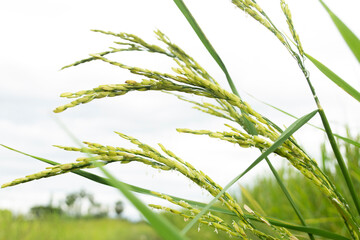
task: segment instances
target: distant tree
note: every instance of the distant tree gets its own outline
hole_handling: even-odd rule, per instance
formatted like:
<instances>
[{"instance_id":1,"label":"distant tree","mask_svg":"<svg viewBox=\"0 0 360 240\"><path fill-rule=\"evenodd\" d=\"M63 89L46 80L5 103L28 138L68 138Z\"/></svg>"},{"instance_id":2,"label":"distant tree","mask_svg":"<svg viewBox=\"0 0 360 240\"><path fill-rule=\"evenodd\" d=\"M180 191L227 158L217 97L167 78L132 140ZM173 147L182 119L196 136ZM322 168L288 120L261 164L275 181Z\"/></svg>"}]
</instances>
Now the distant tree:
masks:
<instances>
[{"instance_id":1,"label":"distant tree","mask_svg":"<svg viewBox=\"0 0 360 240\"><path fill-rule=\"evenodd\" d=\"M97 217L95 218L107 217L108 213L108 210L101 205L100 203L96 202L94 196L91 194L83 190L81 190L81 191L73 193L68 194L65 199L66 209L66 211L69 216L77 217L82 217L85 215L88 217ZM88 206L86 210L86 205L88 205Z\"/></svg>"},{"instance_id":2,"label":"distant tree","mask_svg":"<svg viewBox=\"0 0 360 240\"><path fill-rule=\"evenodd\" d=\"M98 218L104 218L108 216L108 209L102 206L101 204L94 201L93 201L91 205L89 207L88 211L88 215L89 217Z\"/></svg>"},{"instance_id":3,"label":"distant tree","mask_svg":"<svg viewBox=\"0 0 360 240\"><path fill-rule=\"evenodd\" d=\"M30 211L30 215L35 218L43 218L53 216L59 216L63 215L63 211L61 208L52 206L51 205L45 206L37 205L39 206L35 206L31 207Z\"/></svg>"},{"instance_id":4,"label":"distant tree","mask_svg":"<svg viewBox=\"0 0 360 240\"><path fill-rule=\"evenodd\" d=\"M124 205L122 201L117 201L115 204L115 211L117 215L118 218L121 218L121 214L122 214L124 209Z\"/></svg>"}]
</instances>

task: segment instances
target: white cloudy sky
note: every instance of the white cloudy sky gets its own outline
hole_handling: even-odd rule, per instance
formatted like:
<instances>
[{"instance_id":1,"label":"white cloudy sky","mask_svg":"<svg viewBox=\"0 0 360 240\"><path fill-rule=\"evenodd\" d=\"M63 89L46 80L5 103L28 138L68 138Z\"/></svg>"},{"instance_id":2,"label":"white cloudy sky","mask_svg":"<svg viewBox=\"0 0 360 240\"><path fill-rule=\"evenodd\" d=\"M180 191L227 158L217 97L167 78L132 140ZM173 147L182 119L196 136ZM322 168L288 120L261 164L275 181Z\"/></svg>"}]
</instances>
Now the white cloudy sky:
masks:
<instances>
[{"instance_id":1,"label":"white cloudy sky","mask_svg":"<svg viewBox=\"0 0 360 240\"><path fill-rule=\"evenodd\" d=\"M106 50L117 39L89 31L95 29L134 33L151 42L156 41L152 30L160 29L204 66L218 81L227 86L224 76L202 45L173 2L169 0L148 1L144 0L120 1L77 1L41 0L27 1L20 0L0 2L0 24L2 31L0 50L0 143L4 144L35 155L61 162L73 161L78 155L55 149L52 144L75 145L54 120L55 114L79 139L111 145L128 145L114 134L115 130L138 138L150 144L162 143L185 160L207 173L216 181L223 185L247 167L259 153L203 137L180 134L174 130L178 127L215 130L223 128L223 122L191 109L190 105L159 93L134 93L115 99L100 100L68 110L60 114L51 113L54 108L68 102L58 97L60 93L85 89L108 83L121 83L133 77L125 71L98 61L61 71L61 67L94 53ZM272 119L280 125L289 125L293 120L247 96L246 92L300 117L316 108L304 79L295 62L273 35L252 19L233 6L230 1L210 0L186 1L186 3L225 63L244 99L252 104L256 110ZM360 72L358 63L346 46L318 1L311 0L295 1L289 0L294 22L306 51L333 69L354 87L360 89ZM47 203L51 195L56 199L63 198L67 193L84 189L94 194L99 201L109 204L121 199L121 195L113 189L68 174L0 190L0 208L11 208L17 211L23 211L33 204ZM359 104L329 81L307 61L318 95L336 131L342 133L344 124L349 124L356 135L360 128ZM120 179L128 183L180 196L206 201L206 196L180 176L170 173L161 173L135 164L110 168ZM42 170L47 165L0 147L0 183ZM360 37L358 10L360 5L356 0L339 1L327 0L328 5ZM154 59L148 54L126 54L121 57L122 62L166 71L172 64L161 59ZM324 138L322 133L307 126L302 132L296 134L297 139L314 157L318 157L318 147ZM259 3L282 30L287 31L284 18L280 10L279 1L259 1ZM266 172L266 168L259 166L255 171L258 175ZM255 173L245 177L243 182L250 183ZM128 216L135 216L134 211L128 208ZM142 198L150 202L158 201L150 198ZM314 124L319 123L319 119L314 119Z\"/></svg>"}]
</instances>

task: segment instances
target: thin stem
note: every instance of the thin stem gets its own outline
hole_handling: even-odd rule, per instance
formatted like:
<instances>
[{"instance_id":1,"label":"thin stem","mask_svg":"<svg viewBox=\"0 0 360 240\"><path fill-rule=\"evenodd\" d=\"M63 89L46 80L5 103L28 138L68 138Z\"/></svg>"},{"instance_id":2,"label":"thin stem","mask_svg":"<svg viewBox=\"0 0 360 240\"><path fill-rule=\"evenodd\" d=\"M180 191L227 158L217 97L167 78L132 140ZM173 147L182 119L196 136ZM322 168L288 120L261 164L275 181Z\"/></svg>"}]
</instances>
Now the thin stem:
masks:
<instances>
[{"instance_id":1,"label":"thin stem","mask_svg":"<svg viewBox=\"0 0 360 240\"><path fill-rule=\"evenodd\" d=\"M310 80L310 78L308 72L305 68L303 64L299 64L304 74L311 91L314 99L318 108L321 119L326 133L330 143L333 151L338 163L345 180L357 210L357 211L360 216L360 202L349 173L344 160L342 156L335 140L335 138L328 121L325 113L316 94L315 90Z\"/></svg>"},{"instance_id":2,"label":"thin stem","mask_svg":"<svg viewBox=\"0 0 360 240\"><path fill-rule=\"evenodd\" d=\"M353 183L346 165L344 160L337 145L333 134L328 121L326 117L325 112L321 109L319 109L319 113L323 123L330 143L341 170L346 182L357 210L359 215L360 215L360 204L358 196L358 194L355 190Z\"/></svg>"},{"instance_id":3,"label":"thin stem","mask_svg":"<svg viewBox=\"0 0 360 240\"><path fill-rule=\"evenodd\" d=\"M300 221L303 226L307 226L305 221L300 211L293 200L290 194L286 188L276 170L273 166L269 159L266 157L265 159L268 165L276 179L279 185L289 202L293 208ZM311 240L315 240L315 239L313 235L314 234L308 233L309 237Z\"/></svg>"}]
</instances>

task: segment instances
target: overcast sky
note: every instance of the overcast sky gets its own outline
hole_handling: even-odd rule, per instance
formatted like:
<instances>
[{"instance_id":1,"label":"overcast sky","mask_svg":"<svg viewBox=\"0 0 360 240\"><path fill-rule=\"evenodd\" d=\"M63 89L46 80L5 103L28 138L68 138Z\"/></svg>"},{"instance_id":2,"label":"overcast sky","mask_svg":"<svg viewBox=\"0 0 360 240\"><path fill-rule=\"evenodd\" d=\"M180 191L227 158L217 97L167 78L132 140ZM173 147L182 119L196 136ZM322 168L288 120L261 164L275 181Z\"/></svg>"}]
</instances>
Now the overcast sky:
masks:
<instances>
[{"instance_id":1,"label":"overcast sky","mask_svg":"<svg viewBox=\"0 0 360 240\"><path fill-rule=\"evenodd\" d=\"M120 83L133 78L128 72L101 62L94 62L61 71L61 67L86 57L90 54L105 51L117 39L89 31L95 29L133 33L151 42L157 43L152 30L159 29L191 55L227 89L226 78L207 52L173 2L169 0L148 1L144 0L120 1L79 1L40 0L0 1L0 24L2 31L0 42L0 143L13 147L28 153L61 162L71 162L80 155L56 149L52 145L75 145L54 120L55 115L80 139L114 146L129 145L112 131L120 131L153 145L160 142L184 159L203 171L223 186L248 166L257 157L258 152L204 137L180 134L174 130L178 127L215 130L224 129L223 121L191 109L191 105L160 93L134 93L116 98L99 100L56 114L51 110L69 101L59 97L60 93L89 89L102 84ZM308 87L296 63L287 51L269 31L227 1L213 0L184 1L223 60L244 100L250 103L254 109L281 125L289 126L294 120L270 108L246 95L246 91L258 98L298 116L308 113L316 108ZM312 0L294 1L288 0L295 26L306 52L321 61L356 88L360 89L360 75L359 64L348 49L318 1ZM33 182L0 190L0 208L10 208L17 211L25 211L30 205L47 203L51 195L56 200L64 197L67 193L84 189L95 194L96 199L110 205L123 198L117 191L69 174ZM311 76L321 102L335 130L340 133L344 133L344 125L349 124L354 134L359 133L360 123L359 104L327 79L307 61ZM192 199L207 201L208 197L179 175L172 173L161 173L140 165L132 164L110 168L114 174L127 183ZM0 147L0 184L43 170L47 165ZM359 11L360 3L354 0L343 1L327 0L329 7L360 37ZM150 54L124 53L120 58L123 63L165 71L169 70L174 63L152 58ZM299 141L313 157L318 158L320 144L325 135L309 126L295 135ZM257 1L281 30L288 33L284 17L281 13L279 1ZM250 183L256 174L267 172L266 166L258 166L253 173L245 177L241 183ZM127 208L127 215L135 216L134 210ZM142 198L149 202L159 201L151 198ZM319 118L312 121L319 125Z\"/></svg>"}]
</instances>

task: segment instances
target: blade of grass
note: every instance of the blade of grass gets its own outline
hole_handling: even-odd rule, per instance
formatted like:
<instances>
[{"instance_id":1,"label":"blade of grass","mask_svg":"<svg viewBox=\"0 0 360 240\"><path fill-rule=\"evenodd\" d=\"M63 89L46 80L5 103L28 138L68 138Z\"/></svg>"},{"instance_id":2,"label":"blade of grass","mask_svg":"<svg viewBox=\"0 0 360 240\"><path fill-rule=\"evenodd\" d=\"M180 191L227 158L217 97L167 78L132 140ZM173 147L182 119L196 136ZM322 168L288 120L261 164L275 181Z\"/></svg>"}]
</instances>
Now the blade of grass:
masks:
<instances>
[{"instance_id":1,"label":"blade of grass","mask_svg":"<svg viewBox=\"0 0 360 240\"><path fill-rule=\"evenodd\" d=\"M347 167L338 147L331 129L330 125L324 112L323 109L319 109L319 114L323 123L325 130L337 161L345 180L350 193L353 201L356 207L358 213L360 216L360 203L359 199L358 194L355 189Z\"/></svg>"},{"instance_id":2,"label":"blade of grass","mask_svg":"<svg viewBox=\"0 0 360 240\"><path fill-rule=\"evenodd\" d=\"M162 216L151 211L148 206L147 206L129 190L125 184L119 181L103 167L99 166L100 170L108 177L108 180L111 185L116 188L136 207L143 215L149 222L155 231L164 239L172 240L174 239L183 240L188 238L181 234L179 230L166 219Z\"/></svg>"},{"instance_id":3,"label":"blade of grass","mask_svg":"<svg viewBox=\"0 0 360 240\"><path fill-rule=\"evenodd\" d=\"M360 214L360 203L351 178L348 170L335 140L335 137L332 131L324 110L320 103L320 101L317 95L314 87L311 82L310 77L306 68L304 67L303 62L299 61L298 63L302 71L307 82L311 92L314 100L317 106L319 114L327 136L341 171L342 175L343 175L348 189L355 206L356 206L358 217ZM360 235L360 228L356 218L351 211L340 208L338 208L339 212L343 217L344 219L350 234L355 238ZM341 194L336 190L337 195L341 196Z\"/></svg>"},{"instance_id":4,"label":"blade of grass","mask_svg":"<svg viewBox=\"0 0 360 240\"><path fill-rule=\"evenodd\" d=\"M327 136L341 171L342 175L343 175L348 189L350 193L352 199L356 207L358 215L360 215L360 203L351 178L348 170L335 140L335 137L332 131L324 110L320 103L320 101L317 95L314 87L311 82L310 77L306 68L304 66L302 61L297 61L302 71L307 82L311 92L314 100L317 106L319 114ZM343 215L344 219L350 234L355 238L360 235L360 228L356 218L353 213L348 210L343 211L341 208L338 208L339 212ZM342 194L336 191L339 196Z\"/></svg>"},{"instance_id":5,"label":"blade of grass","mask_svg":"<svg viewBox=\"0 0 360 240\"><path fill-rule=\"evenodd\" d=\"M198 24L185 4L182 0L174 0L175 3L179 9L185 17L199 38L205 47L213 58L217 63L224 73L233 92L235 94L239 97L239 94L229 74L225 65L207 38Z\"/></svg>"},{"instance_id":6,"label":"blade of grass","mask_svg":"<svg viewBox=\"0 0 360 240\"><path fill-rule=\"evenodd\" d=\"M191 13L185 4L182 0L173 0L186 19L193 29L205 47L213 58L217 63L224 73L227 79L229 85L233 93L239 97L241 99L239 94L229 73L225 65L220 57L211 44ZM257 131L252 122L251 122L243 115L247 115L247 113L242 110L241 109L242 116L243 122L244 120L245 130L246 130L252 135L257 135Z\"/></svg>"},{"instance_id":7,"label":"blade of grass","mask_svg":"<svg viewBox=\"0 0 360 240\"><path fill-rule=\"evenodd\" d=\"M259 99L248 93L245 93L248 95L258 101L272 108L273 108L278 111L282 112L282 113L295 119L297 119L299 118L290 113L286 112L286 111L272 105ZM360 143L353 140L349 138L347 138L337 134L334 134L335 137L340 139L359 148L360 148ZM309 123L306 124L310 126L311 126L324 132L326 131L324 129Z\"/></svg>"},{"instance_id":8,"label":"blade of grass","mask_svg":"<svg viewBox=\"0 0 360 240\"><path fill-rule=\"evenodd\" d=\"M331 239L347 240L348 238L320 229L310 227L306 227L281 221L274 218L268 218L267 219L271 224L302 232L315 234L319 236L325 237ZM109 179L98 176L98 175L81 170L75 170L71 172L73 173L98 183L113 187L109 182ZM60 163L26 153L23 152L2 144L0 145L8 149L21 154L41 161L51 165L59 165ZM123 182L129 190L143 194L161 198L157 195L156 195L150 190L131 185ZM182 200L192 205L192 206L201 208L207 205L204 203L182 198L166 194L167 195L175 200L179 201ZM234 216L236 214L228 210L217 207L211 206L210 210L221 213ZM251 215L245 214L247 218L254 220L259 221L259 220Z\"/></svg>"},{"instance_id":9,"label":"blade of grass","mask_svg":"<svg viewBox=\"0 0 360 240\"><path fill-rule=\"evenodd\" d=\"M186 225L182 232L184 234L199 220L202 215L206 213L213 204L235 183L243 176L259 163L270 154L273 152L281 145L295 132L300 128L313 117L314 117L318 110L314 110L314 111L308 114L297 120L286 129L273 144L256 159L246 170L237 176L226 185L220 192L207 206L203 208L201 212Z\"/></svg>"},{"instance_id":10,"label":"blade of grass","mask_svg":"<svg viewBox=\"0 0 360 240\"><path fill-rule=\"evenodd\" d=\"M292 224L288 224L287 222L283 222L283 221L268 217L266 219L272 224L276 226L282 227L286 227L285 228L297 231L304 232L312 234L319 236L324 237L327 239L342 240L349 240L349 238L331 232L325 231L324 230L312 227L298 225ZM253 216L249 216L249 219L255 220Z\"/></svg>"},{"instance_id":11,"label":"blade of grass","mask_svg":"<svg viewBox=\"0 0 360 240\"><path fill-rule=\"evenodd\" d=\"M306 57L325 75L332 81L350 95L358 101L360 102L360 92L359 92L345 81L328 68L323 64L316 59L309 55L310 54L305 53Z\"/></svg>"},{"instance_id":12,"label":"blade of grass","mask_svg":"<svg viewBox=\"0 0 360 240\"><path fill-rule=\"evenodd\" d=\"M303 226L307 226L305 221L300 211L295 203L292 198L290 194L286 188L282 180L273 166L268 158L266 157L265 159L268 165L276 179L278 184L282 190L289 202L294 210L300 221ZM315 240L314 236L313 235L309 233L309 237L311 240Z\"/></svg>"},{"instance_id":13,"label":"blade of grass","mask_svg":"<svg viewBox=\"0 0 360 240\"><path fill-rule=\"evenodd\" d=\"M338 30L356 58L360 63L360 41L354 33L337 17L328 7L322 0L319 0L319 1L325 9L329 15L336 26Z\"/></svg>"}]
</instances>

